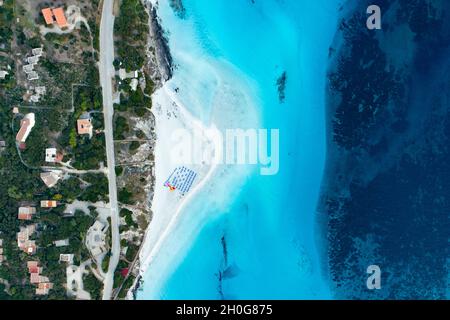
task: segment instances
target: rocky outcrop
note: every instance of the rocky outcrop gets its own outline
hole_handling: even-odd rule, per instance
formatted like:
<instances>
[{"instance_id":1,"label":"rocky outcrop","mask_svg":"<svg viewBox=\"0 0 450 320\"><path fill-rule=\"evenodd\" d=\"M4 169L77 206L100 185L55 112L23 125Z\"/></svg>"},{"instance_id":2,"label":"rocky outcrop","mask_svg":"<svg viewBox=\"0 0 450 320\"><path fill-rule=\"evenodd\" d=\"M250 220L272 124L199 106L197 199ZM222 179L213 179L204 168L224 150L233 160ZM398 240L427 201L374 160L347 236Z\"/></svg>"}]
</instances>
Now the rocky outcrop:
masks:
<instances>
[{"instance_id":1,"label":"rocky outcrop","mask_svg":"<svg viewBox=\"0 0 450 320\"><path fill-rule=\"evenodd\" d=\"M149 13L149 27L148 58L149 56L147 68L150 74L157 87L160 87L163 83L171 78L173 73L172 62L172 57L169 50L168 41L161 26L156 9L150 2L145 3Z\"/></svg>"}]
</instances>

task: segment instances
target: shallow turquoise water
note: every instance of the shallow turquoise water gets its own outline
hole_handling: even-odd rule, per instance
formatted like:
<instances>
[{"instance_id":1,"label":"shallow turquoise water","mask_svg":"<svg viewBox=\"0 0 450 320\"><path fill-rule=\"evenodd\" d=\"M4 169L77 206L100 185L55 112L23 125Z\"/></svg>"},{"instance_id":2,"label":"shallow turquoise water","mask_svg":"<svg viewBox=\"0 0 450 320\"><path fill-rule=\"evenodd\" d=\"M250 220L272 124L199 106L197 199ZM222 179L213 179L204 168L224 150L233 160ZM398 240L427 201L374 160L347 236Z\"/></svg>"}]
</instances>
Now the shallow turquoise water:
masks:
<instances>
[{"instance_id":1,"label":"shallow turquoise water","mask_svg":"<svg viewBox=\"0 0 450 320\"><path fill-rule=\"evenodd\" d=\"M184 0L188 20L193 21L205 55L214 58L227 60L256 83L258 96L257 105L261 116L263 128L278 128L280 132L280 172L274 176L260 176L258 170L247 180L239 194L228 206L228 210L218 217L214 213L189 249L181 263L169 277L159 292L152 292L151 297L169 299L214 299L225 298L250 299L331 298L327 280L321 273L319 252L314 217L325 160L325 119L324 92L328 50L336 28L338 1L330 0L256 0L254 5L250 0ZM276 80L285 70L287 74L286 101L279 103ZM188 214L195 214L199 210L206 210L198 200L195 205L190 206ZM147 298L151 284L144 282L144 294L140 294L139 298ZM225 240L227 253L225 260L222 236Z\"/></svg>"}]
</instances>

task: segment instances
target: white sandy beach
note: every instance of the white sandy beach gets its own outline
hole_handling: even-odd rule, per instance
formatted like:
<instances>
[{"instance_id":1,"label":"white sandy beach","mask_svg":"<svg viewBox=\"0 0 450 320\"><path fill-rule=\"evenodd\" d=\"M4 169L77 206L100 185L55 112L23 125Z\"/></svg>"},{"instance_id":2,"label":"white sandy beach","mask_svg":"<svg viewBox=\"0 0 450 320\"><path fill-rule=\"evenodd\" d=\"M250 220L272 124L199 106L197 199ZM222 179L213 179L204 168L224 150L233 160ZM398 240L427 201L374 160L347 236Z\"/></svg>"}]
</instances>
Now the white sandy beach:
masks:
<instances>
[{"instance_id":1,"label":"white sandy beach","mask_svg":"<svg viewBox=\"0 0 450 320\"><path fill-rule=\"evenodd\" d=\"M189 193L183 197L177 192L170 192L167 188L163 186L165 181L176 167L181 165L171 158L172 132L181 128L190 132L207 130L208 128L190 114L184 106L176 102L176 98L171 89L165 87L160 90L156 96L157 105L153 108L156 119L156 128L157 142L155 148L155 192L152 206L153 218L148 231L144 246L141 252L141 272L143 273L153 262L170 233L172 232L179 220L179 216L183 208L198 191L203 187L214 171L215 166L209 165L205 166L191 165L189 167L197 172L197 176Z\"/></svg>"}]
</instances>

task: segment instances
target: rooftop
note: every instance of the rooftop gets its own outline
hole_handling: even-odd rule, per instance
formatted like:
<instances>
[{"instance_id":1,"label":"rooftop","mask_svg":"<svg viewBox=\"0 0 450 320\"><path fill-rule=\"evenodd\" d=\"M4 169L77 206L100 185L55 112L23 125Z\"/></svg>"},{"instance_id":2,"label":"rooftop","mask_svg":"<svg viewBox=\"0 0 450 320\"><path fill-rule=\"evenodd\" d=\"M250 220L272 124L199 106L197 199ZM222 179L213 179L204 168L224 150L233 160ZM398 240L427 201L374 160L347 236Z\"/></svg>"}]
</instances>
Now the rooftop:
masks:
<instances>
[{"instance_id":1,"label":"rooftop","mask_svg":"<svg viewBox=\"0 0 450 320\"><path fill-rule=\"evenodd\" d=\"M71 264L73 262L74 254L60 254L60 256L59 261L62 262L66 262Z\"/></svg>"},{"instance_id":2,"label":"rooftop","mask_svg":"<svg viewBox=\"0 0 450 320\"><path fill-rule=\"evenodd\" d=\"M36 208L34 207L20 207L18 211L18 219L21 220L31 220L33 215L36 213Z\"/></svg>"},{"instance_id":3,"label":"rooftop","mask_svg":"<svg viewBox=\"0 0 450 320\"><path fill-rule=\"evenodd\" d=\"M68 25L64 12L63 8L61 7L59 8L53 9L53 13L56 19L56 21L58 25L60 28L67 27Z\"/></svg>"},{"instance_id":4,"label":"rooftop","mask_svg":"<svg viewBox=\"0 0 450 320\"><path fill-rule=\"evenodd\" d=\"M93 129L91 120L90 118L88 119L79 119L77 120L77 124L78 134L83 135L83 134L87 134L92 135L92 131Z\"/></svg>"},{"instance_id":5,"label":"rooftop","mask_svg":"<svg viewBox=\"0 0 450 320\"><path fill-rule=\"evenodd\" d=\"M29 65L24 65L23 67L23 71L28 74L29 73L31 73L32 72L34 68L34 64L27 64Z\"/></svg>"},{"instance_id":6,"label":"rooftop","mask_svg":"<svg viewBox=\"0 0 450 320\"><path fill-rule=\"evenodd\" d=\"M30 283L34 284L38 284L40 281L40 277L39 273L31 273L30 276Z\"/></svg>"},{"instance_id":7,"label":"rooftop","mask_svg":"<svg viewBox=\"0 0 450 320\"><path fill-rule=\"evenodd\" d=\"M39 60L39 56L31 56L27 58L28 65L29 64L36 64Z\"/></svg>"},{"instance_id":8,"label":"rooftop","mask_svg":"<svg viewBox=\"0 0 450 320\"><path fill-rule=\"evenodd\" d=\"M41 56L43 52L43 48L41 47L37 47L39 48L33 48L32 50L32 54L36 56Z\"/></svg>"},{"instance_id":9,"label":"rooftop","mask_svg":"<svg viewBox=\"0 0 450 320\"><path fill-rule=\"evenodd\" d=\"M6 71L0 71L0 79L5 79L6 75L10 74Z\"/></svg>"},{"instance_id":10,"label":"rooftop","mask_svg":"<svg viewBox=\"0 0 450 320\"><path fill-rule=\"evenodd\" d=\"M35 117L34 113L30 113L25 115L24 119L22 119L21 123L21 127L16 137L16 141L20 143L24 143L26 140L35 124Z\"/></svg>"},{"instance_id":11,"label":"rooftop","mask_svg":"<svg viewBox=\"0 0 450 320\"><path fill-rule=\"evenodd\" d=\"M43 208L53 208L57 207L57 201L51 200L44 200L40 202L40 206Z\"/></svg>"},{"instance_id":12,"label":"rooftop","mask_svg":"<svg viewBox=\"0 0 450 320\"><path fill-rule=\"evenodd\" d=\"M49 25L54 23L54 20L52 10L50 8L46 8L41 11L44 17L46 24L48 24Z\"/></svg>"},{"instance_id":13,"label":"rooftop","mask_svg":"<svg viewBox=\"0 0 450 320\"><path fill-rule=\"evenodd\" d=\"M41 173L40 176L42 180L45 184L47 187L51 188L55 186L61 178L60 171L52 170L54 171L45 172Z\"/></svg>"},{"instance_id":14,"label":"rooftop","mask_svg":"<svg viewBox=\"0 0 450 320\"><path fill-rule=\"evenodd\" d=\"M58 240L53 242L56 247L68 246L69 244L69 239L64 239L62 240Z\"/></svg>"},{"instance_id":15,"label":"rooftop","mask_svg":"<svg viewBox=\"0 0 450 320\"><path fill-rule=\"evenodd\" d=\"M34 80L38 80L39 78L39 76L37 72L33 71L32 71L30 72L29 72L27 76L27 80L31 81Z\"/></svg>"},{"instance_id":16,"label":"rooftop","mask_svg":"<svg viewBox=\"0 0 450 320\"><path fill-rule=\"evenodd\" d=\"M56 148L47 148L45 152L45 161L51 163L52 163L56 162L57 150Z\"/></svg>"}]
</instances>

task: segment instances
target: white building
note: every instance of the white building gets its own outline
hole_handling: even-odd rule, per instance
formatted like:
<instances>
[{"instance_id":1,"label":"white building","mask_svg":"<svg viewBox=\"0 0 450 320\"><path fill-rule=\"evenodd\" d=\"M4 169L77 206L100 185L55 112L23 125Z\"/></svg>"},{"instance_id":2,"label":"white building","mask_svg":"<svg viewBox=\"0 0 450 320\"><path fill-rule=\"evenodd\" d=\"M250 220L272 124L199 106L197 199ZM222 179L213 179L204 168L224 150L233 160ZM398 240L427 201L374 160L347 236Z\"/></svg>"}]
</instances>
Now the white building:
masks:
<instances>
[{"instance_id":1,"label":"white building","mask_svg":"<svg viewBox=\"0 0 450 320\"><path fill-rule=\"evenodd\" d=\"M56 161L57 153L57 149L55 148L47 148L45 154L45 161L49 163L55 163Z\"/></svg>"},{"instance_id":2,"label":"white building","mask_svg":"<svg viewBox=\"0 0 450 320\"><path fill-rule=\"evenodd\" d=\"M56 247L61 247L70 245L69 244L69 239L65 239L61 240L58 240L53 242Z\"/></svg>"},{"instance_id":3,"label":"white building","mask_svg":"<svg viewBox=\"0 0 450 320\"><path fill-rule=\"evenodd\" d=\"M34 102L35 103L39 102L40 98L40 95L35 94L35 95L30 96L30 102Z\"/></svg>"},{"instance_id":4,"label":"white building","mask_svg":"<svg viewBox=\"0 0 450 320\"><path fill-rule=\"evenodd\" d=\"M44 86L37 86L39 87L35 87L35 93L39 95L44 95L46 92L46 87Z\"/></svg>"},{"instance_id":5,"label":"white building","mask_svg":"<svg viewBox=\"0 0 450 320\"><path fill-rule=\"evenodd\" d=\"M30 64L36 64L39 60L39 56L32 56L27 58L27 63Z\"/></svg>"},{"instance_id":6,"label":"white building","mask_svg":"<svg viewBox=\"0 0 450 320\"><path fill-rule=\"evenodd\" d=\"M119 69L119 78L122 80L124 80L128 78L137 78L138 76L138 71L132 71L127 73L125 69L124 68L120 68L122 69Z\"/></svg>"},{"instance_id":7,"label":"white building","mask_svg":"<svg viewBox=\"0 0 450 320\"><path fill-rule=\"evenodd\" d=\"M132 91L136 91L137 89L137 87L139 83L138 79L135 78L131 80L130 86Z\"/></svg>"},{"instance_id":8,"label":"white building","mask_svg":"<svg viewBox=\"0 0 450 320\"><path fill-rule=\"evenodd\" d=\"M59 260L60 262L64 262L70 264L74 263L73 262L74 254L60 254Z\"/></svg>"},{"instance_id":9,"label":"white building","mask_svg":"<svg viewBox=\"0 0 450 320\"><path fill-rule=\"evenodd\" d=\"M28 73L27 78L30 81L34 80L38 80L39 78L39 76L37 72L33 71L32 71Z\"/></svg>"},{"instance_id":10,"label":"white building","mask_svg":"<svg viewBox=\"0 0 450 320\"><path fill-rule=\"evenodd\" d=\"M51 170L53 171L45 172L41 173L40 176L42 180L45 184L47 187L51 188L55 186L61 178L62 176L62 171L58 170Z\"/></svg>"},{"instance_id":11,"label":"white building","mask_svg":"<svg viewBox=\"0 0 450 320\"><path fill-rule=\"evenodd\" d=\"M43 48L41 47L37 48L32 49L32 54L35 56L41 57L39 56L41 56L43 52Z\"/></svg>"},{"instance_id":12,"label":"white building","mask_svg":"<svg viewBox=\"0 0 450 320\"><path fill-rule=\"evenodd\" d=\"M34 64L27 64L29 65L24 65L23 67L23 71L27 74L31 73L34 69Z\"/></svg>"}]
</instances>

